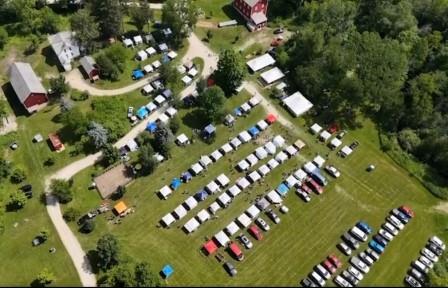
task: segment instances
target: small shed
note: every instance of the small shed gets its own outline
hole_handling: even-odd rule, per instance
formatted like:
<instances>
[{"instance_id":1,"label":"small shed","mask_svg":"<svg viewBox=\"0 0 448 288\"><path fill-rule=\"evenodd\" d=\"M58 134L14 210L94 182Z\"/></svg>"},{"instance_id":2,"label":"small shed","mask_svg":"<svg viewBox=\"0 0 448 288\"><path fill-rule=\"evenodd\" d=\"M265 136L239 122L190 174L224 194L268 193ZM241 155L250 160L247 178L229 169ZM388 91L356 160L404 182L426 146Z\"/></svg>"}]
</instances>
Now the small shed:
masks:
<instances>
[{"instance_id":1,"label":"small shed","mask_svg":"<svg viewBox=\"0 0 448 288\"><path fill-rule=\"evenodd\" d=\"M313 159L313 163L317 165L316 166L320 168L321 167L324 165L325 161L325 160L322 156L318 155Z\"/></svg>"},{"instance_id":2,"label":"small shed","mask_svg":"<svg viewBox=\"0 0 448 288\"><path fill-rule=\"evenodd\" d=\"M323 128L318 124L316 123L314 123L310 128L311 133L313 134L317 134L321 131L322 131Z\"/></svg>"},{"instance_id":3,"label":"small shed","mask_svg":"<svg viewBox=\"0 0 448 288\"><path fill-rule=\"evenodd\" d=\"M259 120L261 121L257 122L256 126L262 131L263 131L270 125L264 120Z\"/></svg>"},{"instance_id":4,"label":"small shed","mask_svg":"<svg viewBox=\"0 0 448 288\"><path fill-rule=\"evenodd\" d=\"M270 169L266 164L264 164L258 168L258 171L261 176L264 177L268 174L269 174L271 170Z\"/></svg>"},{"instance_id":5,"label":"small shed","mask_svg":"<svg viewBox=\"0 0 448 288\"><path fill-rule=\"evenodd\" d=\"M114 206L114 211L115 211L117 215L121 215L122 214L128 209L126 205L123 201L121 201Z\"/></svg>"},{"instance_id":6,"label":"small shed","mask_svg":"<svg viewBox=\"0 0 448 288\"><path fill-rule=\"evenodd\" d=\"M209 255L214 254L218 249L218 248L213 240L208 240L203 246L204 251Z\"/></svg>"},{"instance_id":7,"label":"small shed","mask_svg":"<svg viewBox=\"0 0 448 288\"><path fill-rule=\"evenodd\" d=\"M224 192L224 193L221 194L217 199L217 200L221 205L224 209L225 208L231 203L232 199L228 194Z\"/></svg>"},{"instance_id":8,"label":"small shed","mask_svg":"<svg viewBox=\"0 0 448 288\"><path fill-rule=\"evenodd\" d=\"M256 171L252 171L254 172L251 172L248 176L252 183L254 183L259 180L261 179L261 175Z\"/></svg>"},{"instance_id":9,"label":"small shed","mask_svg":"<svg viewBox=\"0 0 448 288\"><path fill-rule=\"evenodd\" d=\"M240 139L236 137L234 138L230 141L230 143L234 149L235 150L239 149L237 148L243 143L239 140Z\"/></svg>"},{"instance_id":10,"label":"small shed","mask_svg":"<svg viewBox=\"0 0 448 288\"><path fill-rule=\"evenodd\" d=\"M194 176L195 174L195 176L200 174L203 170L204 168L198 163L196 163L191 166L191 170L193 174Z\"/></svg>"},{"instance_id":11,"label":"small shed","mask_svg":"<svg viewBox=\"0 0 448 288\"><path fill-rule=\"evenodd\" d=\"M216 162L224 156L217 150L216 150L214 151L210 154L210 158L215 162Z\"/></svg>"},{"instance_id":12,"label":"small shed","mask_svg":"<svg viewBox=\"0 0 448 288\"><path fill-rule=\"evenodd\" d=\"M167 199L169 195L173 194L172 193L172 190L166 185L160 189L159 192L163 199Z\"/></svg>"},{"instance_id":13,"label":"small shed","mask_svg":"<svg viewBox=\"0 0 448 288\"><path fill-rule=\"evenodd\" d=\"M216 201L212 203L211 204L208 208L208 210L209 210L211 214L215 215L217 212L217 211L221 209L221 207Z\"/></svg>"},{"instance_id":14,"label":"small shed","mask_svg":"<svg viewBox=\"0 0 448 288\"><path fill-rule=\"evenodd\" d=\"M191 218L189 221L184 224L183 228L187 233L191 233L195 231L199 228L200 224L195 218Z\"/></svg>"},{"instance_id":15,"label":"small shed","mask_svg":"<svg viewBox=\"0 0 448 288\"><path fill-rule=\"evenodd\" d=\"M252 138L250 134L246 131L241 132L238 136L238 137L241 141L242 143L246 143L250 141Z\"/></svg>"},{"instance_id":16,"label":"small shed","mask_svg":"<svg viewBox=\"0 0 448 288\"><path fill-rule=\"evenodd\" d=\"M236 219L238 223L239 223L242 228L247 228L251 223L251 219L244 213L242 214Z\"/></svg>"},{"instance_id":17,"label":"small shed","mask_svg":"<svg viewBox=\"0 0 448 288\"><path fill-rule=\"evenodd\" d=\"M222 187L227 187L230 182L229 178L224 174L223 173L221 174L216 178L216 182Z\"/></svg>"},{"instance_id":18,"label":"small shed","mask_svg":"<svg viewBox=\"0 0 448 288\"><path fill-rule=\"evenodd\" d=\"M327 131L325 130L321 132L319 136L319 138L320 140L325 142L329 140L331 136L331 134Z\"/></svg>"},{"instance_id":19,"label":"small shed","mask_svg":"<svg viewBox=\"0 0 448 288\"><path fill-rule=\"evenodd\" d=\"M251 219L255 219L260 213L261 212L260 209L259 209L254 205L250 206L245 212Z\"/></svg>"},{"instance_id":20,"label":"small shed","mask_svg":"<svg viewBox=\"0 0 448 288\"><path fill-rule=\"evenodd\" d=\"M169 265L165 265L162 270L161 273L164 279L166 279L170 277L174 272L174 269Z\"/></svg>"},{"instance_id":21,"label":"small shed","mask_svg":"<svg viewBox=\"0 0 448 288\"><path fill-rule=\"evenodd\" d=\"M214 194L220 190L220 189L217 183L213 181L210 182L210 183L205 186L207 187L205 187L209 194Z\"/></svg>"},{"instance_id":22,"label":"small shed","mask_svg":"<svg viewBox=\"0 0 448 288\"><path fill-rule=\"evenodd\" d=\"M264 146L264 148L269 155L274 155L276 152L276 148L277 148L275 144L271 141L267 142Z\"/></svg>"},{"instance_id":23,"label":"small shed","mask_svg":"<svg viewBox=\"0 0 448 288\"><path fill-rule=\"evenodd\" d=\"M205 222L210 219L210 214L204 209L200 210L196 216L197 219L201 224Z\"/></svg>"},{"instance_id":24,"label":"small shed","mask_svg":"<svg viewBox=\"0 0 448 288\"><path fill-rule=\"evenodd\" d=\"M89 56L85 56L81 58L80 59L79 61L83 69L90 79L94 81L99 79L99 70L97 65L93 57Z\"/></svg>"},{"instance_id":25,"label":"small shed","mask_svg":"<svg viewBox=\"0 0 448 288\"><path fill-rule=\"evenodd\" d=\"M200 164L205 168L213 163L210 157L206 155L205 155L201 156L201 157L199 161Z\"/></svg>"},{"instance_id":26,"label":"small shed","mask_svg":"<svg viewBox=\"0 0 448 288\"><path fill-rule=\"evenodd\" d=\"M333 139L332 139L330 143L330 147L333 149L335 149L341 145L342 145L342 141L340 139L336 138L335 138Z\"/></svg>"},{"instance_id":27,"label":"small shed","mask_svg":"<svg viewBox=\"0 0 448 288\"><path fill-rule=\"evenodd\" d=\"M176 143L181 146L183 146L189 144L190 142L187 136L184 133L180 135L176 138Z\"/></svg>"},{"instance_id":28,"label":"small shed","mask_svg":"<svg viewBox=\"0 0 448 288\"><path fill-rule=\"evenodd\" d=\"M223 247L230 242L230 240L228 236L222 231L221 231L214 235L214 239L216 240L219 245Z\"/></svg>"},{"instance_id":29,"label":"small shed","mask_svg":"<svg viewBox=\"0 0 448 288\"><path fill-rule=\"evenodd\" d=\"M170 225L176 221L174 217L171 213L169 213L163 217L161 221L162 221L162 222L165 227L169 227Z\"/></svg>"},{"instance_id":30,"label":"small shed","mask_svg":"<svg viewBox=\"0 0 448 288\"><path fill-rule=\"evenodd\" d=\"M237 165L238 169L241 171L246 171L250 168L250 164L244 159L245 160L241 160Z\"/></svg>"},{"instance_id":31,"label":"small shed","mask_svg":"<svg viewBox=\"0 0 448 288\"><path fill-rule=\"evenodd\" d=\"M263 148L265 147L259 147L255 150L255 154L257 158L261 160L266 158L268 155L267 151Z\"/></svg>"},{"instance_id":32,"label":"small shed","mask_svg":"<svg viewBox=\"0 0 448 288\"><path fill-rule=\"evenodd\" d=\"M233 151L233 150L232 146L228 143L225 143L222 147L221 145L220 151L224 154L226 154L232 151Z\"/></svg>"},{"instance_id":33,"label":"small shed","mask_svg":"<svg viewBox=\"0 0 448 288\"><path fill-rule=\"evenodd\" d=\"M174 211L174 216L176 216L176 218L180 220L181 219L187 215L187 211L184 207L183 205L180 205L176 207Z\"/></svg>"},{"instance_id":34,"label":"small shed","mask_svg":"<svg viewBox=\"0 0 448 288\"><path fill-rule=\"evenodd\" d=\"M267 163L268 167L272 170L276 168L276 167L280 165L280 164L277 160L273 159L270 159Z\"/></svg>"},{"instance_id":35,"label":"small shed","mask_svg":"<svg viewBox=\"0 0 448 288\"><path fill-rule=\"evenodd\" d=\"M274 137L272 141L277 148L279 148L283 147L286 141L285 140L281 135L278 135Z\"/></svg>"},{"instance_id":36,"label":"small shed","mask_svg":"<svg viewBox=\"0 0 448 288\"><path fill-rule=\"evenodd\" d=\"M250 186L250 182L248 181L246 177L241 177L243 178L238 179L236 183L237 183L238 187L240 187L242 191L243 190Z\"/></svg>"},{"instance_id":37,"label":"small shed","mask_svg":"<svg viewBox=\"0 0 448 288\"><path fill-rule=\"evenodd\" d=\"M229 191L227 191L230 196L235 197L241 193L241 189L236 185L231 186L228 190Z\"/></svg>"},{"instance_id":38,"label":"small shed","mask_svg":"<svg viewBox=\"0 0 448 288\"><path fill-rule=\"evenodd\" d=\"M240 228L238 226L233 220L229 225L226 226L225 231L226 231L228 236L232 236L238 232Z\"/></svg>"},{"instance_id":39,"label":"small shed","mask_svg":"<svg viewBox=\"0 0 448 288\"><path fill-rule=\"evenodd\" d=\"M275 161L276 160L280 163L281 163L285 162L288 158L287 154L284 152L283 151L279 152L275 157Z\"/></svg>"}]
</instances>

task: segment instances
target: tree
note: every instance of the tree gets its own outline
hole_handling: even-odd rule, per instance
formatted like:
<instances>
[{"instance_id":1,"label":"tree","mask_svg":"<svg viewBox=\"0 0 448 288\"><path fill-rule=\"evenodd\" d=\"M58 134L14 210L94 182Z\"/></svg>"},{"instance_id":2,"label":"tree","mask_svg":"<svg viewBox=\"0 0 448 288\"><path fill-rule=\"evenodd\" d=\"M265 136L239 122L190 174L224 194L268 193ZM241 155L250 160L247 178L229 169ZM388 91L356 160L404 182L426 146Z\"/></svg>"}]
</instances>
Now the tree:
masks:
<instances>
[{"instance_id":1,"label":"tree","mask_svg":"<svg viewBox=\"0 0 448 288\"><path fill-rule=\"evenodd\" d=\"M68 92L68 86L66 83L65 78L62 74L58 76L60 77L50 79L50 88L52 92L52 95L56 96L58 98L62 97L64 94Z\"/></svg>"},{"instance_id":2,"label":"tree","mask_svg":"<svg viewBox=\"0 0 448 288\"><path fill-rule=\"evenodd\" d=\"M134 274L134 270L133 272L132 267L129 263L125 263L123 264L117 265L109 270L106 274L105 277L104 282L106 286L113 287L135 287Z\"/></svg>"},{"instance_id":3,"label":"tree","mask_svg":"<svg viewBox=\"0 0 448 288\"><path fill-rule=\"evenodd\" d=\"M51 272L46 268L45 268L37 275L36 280L37 284L40 286L44 287L50 284L54 281L55 281L55 277L53 273Z\"/></svg>"},{"instance_id":4,"label":"tree","mask_svg":"<svg viewBox=\"0 0 448 288\"><path fill-rule=\"evenodd\" d=\"M158 277L151 271L151 267L149 263L145 262L140 262L135 265L134 272L134 283L136 287L160 287L160 281Z\"/></svg>"},{"instance_id":5,"label":"tree","mask_svg":"<svg viewBox=\"0 0 448 288\"><path fill-rule=\"evenodd\" d=\"M182 88L181 75L178 71L174 65L168 64L166 64L161 67L160 72L160 76L164 81L166 83L166 87L172 90L174 94L178 94Z\"/></svg>"},{"instance_id":6,"label":"tree","mask_svg":"<svg viewBox=\"0 0 448 288\"><path fill-rule=\"evenodd\" d=\"M70 207L64 212L63 217L66 220L64 221L70 222L74 221L79 217L80 217L80 211L72 207Z\"/></svg>"},{"instance_id":7,"label":"tree","mask_svg":"<svg viewBox=\"0 0 448 288\"><path fill-rule=\"evenodd\" d=\"M75 106L74 108L67 112L62 114L62 122L67 130L71 131L75 136L80 137L86 133L89 125L89 122L85 114L81 111L79 107Z\"/></svg>"},{"instance_id":8,"label":"tree","mask_svg":"<svg viewBox=\"0 0 448 288\"><path fill-rule=\"evenodd\" d=\"M116 148L111 144L107 143L102 149L103 161L104 161L106 166L109 166L117 162L120 158L119 152L117 148Z\"/></svg>"},{"instance_id":9,"label":"tree","mask_svg":"<svg viewBox=\"0 0 448 288\"><path fill-rule=\"evenodd\" d=\"M98 256L98 267L104 271L109 269L116 265L120 263L120 246L118 241L114 235L110 234L105 234L98 240L96 249Z\"/></svg>"},{"instance_id":10,"label":"tree","mask_svg":"<svg viewBox=\"0 0 448 288\"><path fill-rule=\"evenodd\" d=\"M3 48L6 44L8 40L8 34L6 30L5 31L4 27L0 27L0 50L3 49Z\"/></svg>"},{"instance_id":11,"label":"tree","mask_svg":"<svg viewBox=\"0 0 448 288\"><path fill-rule=\"evenodd\" d=\"M417 134L413 130L409 129L403 129L405 130L401 130L398 134L398 140L402 149L408 152L416 151L414 150L421 144L421 140Z\"/></svg>"},{"instance_id":12,"label":"tree","mask_svg":"<svg viewBox=\"0 0 448 288\"><path fill-rule=\"evenodd\" d=\"M176 115L170 120L169 125L169 127L173 134L175 134L179 131L180 125L180 120L178 116Z\"/></svg>"},{"instance_id":13,"label":"tree","mask_svg":"<svg viewBox=\"0 0 448 288\"><path fill-rule=\"evenodd\" d=\"M14 170L11 176L11 182L12 182L17 184L22 182L26 179L26 175L23 169L18 168Z\"/></svg>"},{"instance_id":14,"label":"tree","mask_svg":"<svg viewBox=\"0 0 448 288\"><path fill-rule=\"evenodd\" d=\"M199 105L203 115L208 121L216 121L223 117L224 111L224 104L226 99L223 90L218 86L214 86L207 89L201 94L199 95L198 100Z\"/></svg>"},{"instance_id":15,"label":"tree","mask_svg":"<svg viewBox=\"0 0 448 288\"><path fill-rule=\"evenodd\" d=\"M43 9L39 10L39 14L36 20L40 24L37 24L38 28L37 28L40 32L49 34L53 34L58 32L62 22L60 16L55 13L48 7L44 7Z\"/></svg>"},{"instance_id":16,"label":"tree","mask_svg":"<svg viewBox=\"0 0 448 288\"><path fill-rule=\"evenodd\" d=\"M213 32L211 30L207 30L206 36L207 38L208 43L213 37Z\"/></svg>"},{"instance_id":17,"label":"tree","mask_svg":"<svg viewBox=\"0 0 448 288\"><path fill-rule=\"evenodd\" d=\"M23 208L27 202L27 198L26 198L25 194L19 191L14 191L9 195L9 199L7 203L7 206L11 209L18 210Z\"/></svg>"},{"instance_id":18,"label":"tree","mask_svg":"<svg viewBox=\"0 0 448 288\"><path fill-rule=\"evenodd\" d=\"M170 152L174 141L174 137L170 129L167 128L164 124L160 123L154 133L154 147L157 152L158 152L167 159L171 156Z\"/></svg>"},{"instance_id":19,"label":"tree","mask_svg":"<svg viewBox=\"0 0 448 288\"><path fill-rule=\"evenodd\" d=\"M88 136L89 136L92 143L95 147L97 149L101 149L99 148L105 147L108 142L108 131L100 124L93 121L89 123L89 128L87 132Z\"/></svg>"},{"instance_id":20,"label":"tree","mask_svg":"<svg viewBox=\"0 0 448 288\"><path fill-rule=\"evenodd\" d=\"M142 168L141 173L144 175L148 175L152 174L155 169L157 165L157 163L155 159L154 158L154 152L152 146L148 144L147 144L140 147L138 157L140 165L141 163Z\"/></svg>"},{"instance_id":21,"label":"tree","mask_svg":"<svg viewBox=\"0 0 448 288\"><path fill-rule=\"evenodd\" d=\"M246 75L246 68L244 63L240 55L236 53L233 49L225 50L220 53L218 64L218 68L215 74L216 83L221 87L227 96L232 95L235 91L242 83L243 80Z\"/></svg>"},{"instance_id":22,"label":"tree","mask_svg":"<svg viewBox=\"0 0 448 288\"><path fill-rule=\"evenodd\" d=\"M100 69L101 78L106 79L108 79L112 81L119 81L120 71L118 68L112 61L108 56L103 53L102 53L97 56L96 61Z\"/></svg>"},{"instance_id":23,"label":"tree","mask_svg":"<svg viewBox=\"0 0 448 288\"><path fill-rule=\"evenodd\" d=\"M2 179L6 178L11 174L11 170L12 168L10 162L7 161L1 158L1 155L0 158L0 183Z\"/></svg>"},{"instance_id":24,"label":"tree","mask_svg":"<svg viewBox=\"0 0 448 288\"><path fill-rule=\"evenodd\" d=\"M51 193L55 195L58 198L59 202L64 203L64 204L70 202L73 198L73 194L70 183L66 181L57 179L53 179L50 186Z\"/></svg>"},{"instance_id":25,"label":"tree","mask_svg":"<svg viewBox=\"0 0 448 288\"><path fill-rule=\"evenodd\" d=\"M172 28L173 34L173 45L179 46L182 42L191 32L196 24L197 20L197 8L193 4L192 0L167 0L164 4L162 12L162 22Z\"/></svg>"},{"instance_id":26,"label":"tree","mask_svg":"<svg viewBox=\"0 0 448 288\"><path fill-rule=\"evenodd\" d=\"M60 109L62 113L67 112L73 109L74 108L74 104L73 101L68 98L64 97L60 99Z\"/></svg>"},{"instance_id":27,"label":"tree","mask_svg":"<svg viewBox=\"0 0 448 288\"><path fill-rule=\"evenodd\" d=\"M122 31L123 14L121 9L120 0L92 0L92 7L91 11L96 17L99 24L101 35L105 38L112 37L116 37L120 35Z\"/></svg>"},{"instance_id":28,"label":"tree","mask_svg":"<svg viewBox=\"0 0 448 288\"><path fill-rule=\"evenodd\" d=\"M140 6L133 6L129 8L129 16L131 17L132 21L136 27L139 32L143 32L145 25L149 25L150 20L153 16L152 10L150 9L148 4L147 1L143 1L145 2L140 2Z\"/></svg>"},{"instance_id":29,"label":"tree","mask_svg":"<svg viewBox=\"0 0 448 288\"><path fill-rule=\"evenodd\" d=\"M89 219L87 220L86 221L85 220L80 229L80 231L87 234L92 232L93 231L95 227L95 223L93 219Z\"/></svg>"},{"instance_id":30,"label":"tree","mask_svg":"<svg viewBox=\"0 0 448 288\"><path fill-rule=\"evenodd\" d=\"M75 36L80 45L84 47L88 51L86 52L91 52L93 47L94 40L99 37L99 25L96 21L94 17L90 15L90 11L86 9L82 9L76 12L70 19L71 30L75 32Z\"/></svg>"}]
</instances>

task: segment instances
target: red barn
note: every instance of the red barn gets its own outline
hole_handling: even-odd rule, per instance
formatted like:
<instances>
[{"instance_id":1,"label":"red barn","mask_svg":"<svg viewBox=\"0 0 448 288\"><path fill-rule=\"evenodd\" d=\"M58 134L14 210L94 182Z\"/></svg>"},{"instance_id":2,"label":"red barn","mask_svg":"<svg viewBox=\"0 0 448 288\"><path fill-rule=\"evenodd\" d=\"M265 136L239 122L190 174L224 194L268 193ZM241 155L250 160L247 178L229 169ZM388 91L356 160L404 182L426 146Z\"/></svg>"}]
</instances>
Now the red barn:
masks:
<instances>
[{"instance_id":1,"label":"red barn","mask_svg":"<svg viewBox=\"0 0 448 288\"><path fill-rule=\"evenodd\" d=\"M99 79L99 70L97 65L94 59L90 56L85 56L81 58L79 62L88 76L90 80L94 81Z\"/></svg>"},{"instance_id":2,"label":"red barn","mask_svg":"<svg viewBox=\"0 0 448 288\"><path fill-rule=\"evenodd\" d=\"M265 26L266 26L267 22L268 0L234 0L233 5L236 10L247 20L247 25L252 31L260 29Z\"/></svg>"},{"instance_id":3,"label":"red barn","mask_svg":"<svg viewBox=\"0 0 448 288\"><path fill-rule=\"evenodd\" d=\"M10 71L10 82L17 96L24 107L30 114L37 111L46 105L48 101L47 92L41 83L39 79L33 70L30 64L20 62L16 62L12 64Z\"/></svg>"}]
</instances>

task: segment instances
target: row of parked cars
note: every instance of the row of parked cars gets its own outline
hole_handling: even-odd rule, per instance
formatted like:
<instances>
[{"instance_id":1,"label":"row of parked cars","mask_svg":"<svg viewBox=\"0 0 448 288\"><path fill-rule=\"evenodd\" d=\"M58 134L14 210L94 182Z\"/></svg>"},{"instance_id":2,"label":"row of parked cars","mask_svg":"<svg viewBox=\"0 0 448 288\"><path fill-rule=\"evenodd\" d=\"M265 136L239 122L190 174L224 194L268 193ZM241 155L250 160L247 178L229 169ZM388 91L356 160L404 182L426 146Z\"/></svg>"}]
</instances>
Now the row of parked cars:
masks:
<instances>
[{"instance_id":1,"label":"row of parked cars","mask_svg":"<svg viewBox=\"0 0 448 288\"><path fill-rule=\"evenodd\" d=\"M313 270L308 277L303 279L300 283L305 287L321 287L325 286L327 280L329 280L334 273L336 273L337 269L342 268L342 263L334 254L330 254L326 259L319 264L315 266Z\"/></svg>"},{"instance_id":2,"label":"row of parked cars","mask_svg":"<svg viewBox=\"0 0 448 288\"><path fill-rule=\"evenodd\" d=\"M445 244L440 238L436 236L432 236L427 242L425 246L421 249L419 258L412 262L410 269L404 279L405 283L412 287L420 287L427 285L427 274L429 270L433 268L435 263L439 261L439 257L443 254L443 252L446 248Z\"/></svg>"}]
</instances>

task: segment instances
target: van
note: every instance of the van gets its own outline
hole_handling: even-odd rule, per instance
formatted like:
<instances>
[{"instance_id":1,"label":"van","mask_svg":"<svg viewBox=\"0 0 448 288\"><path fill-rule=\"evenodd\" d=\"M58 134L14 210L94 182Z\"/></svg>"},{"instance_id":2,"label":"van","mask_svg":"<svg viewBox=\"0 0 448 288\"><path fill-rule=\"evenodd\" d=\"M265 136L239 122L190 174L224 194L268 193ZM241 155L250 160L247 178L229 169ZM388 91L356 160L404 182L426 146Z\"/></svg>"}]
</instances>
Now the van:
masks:
<instances>
[{"instance_id":1,"label":"van","mask_svg":"<svg viewBox=\"0 0 448 288\"><path fill-rule=\"evenodd\" d=\"M422 263L418 260L414 260L416 261L412 262L412 266L414 267L421 272L426 274L427 272L428 274L429 268Z\"/></svg>"},{"instance_id":2,"label":"van","mask_svg":"<svg viewBox=\"0 0 448 288\"><path fill-rule=\"evenodd\" d=\"M311 172L310 171L310 176L319 184L323 186L326 186L328 183L327 179L320 173L320 169L317 169Z\"/></svg>"},{"instance_id":3,"label":"van","mask_svg":"<svg viewBox=\"0 0 448 288\"><path fill-rule=\"evenodd\" d=\"M362 230L355 226L350 231L350 232L354 237L359 239L360 240L364 242L367 241L368 237L367 236Z\"/></svg>"}]
</instances>

